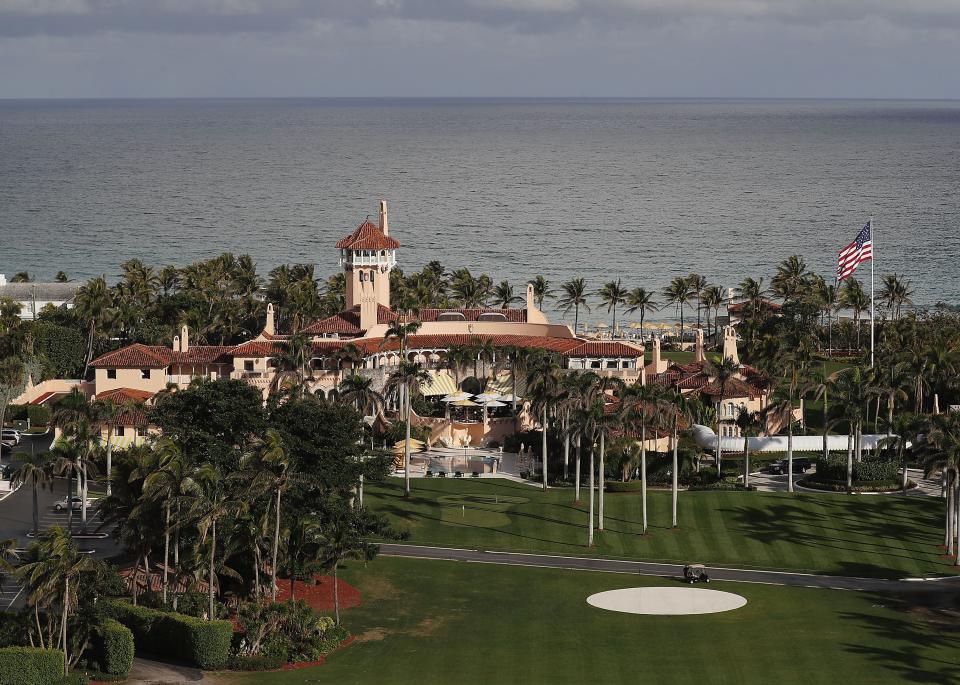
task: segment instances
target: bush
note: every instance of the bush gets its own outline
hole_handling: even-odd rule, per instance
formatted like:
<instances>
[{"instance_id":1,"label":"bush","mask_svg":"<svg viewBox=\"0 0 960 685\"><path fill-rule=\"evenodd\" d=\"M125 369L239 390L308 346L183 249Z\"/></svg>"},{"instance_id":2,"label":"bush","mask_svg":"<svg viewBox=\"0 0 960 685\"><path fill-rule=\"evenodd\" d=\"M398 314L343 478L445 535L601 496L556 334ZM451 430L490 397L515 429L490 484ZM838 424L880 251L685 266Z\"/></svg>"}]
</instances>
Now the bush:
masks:
<instances>
[{"instance_id":1,"label":"bush","mask_svg":"<svg viewBox=\"0 0 960 685\"><path fill-rule=\"evenodd\" d=\"M333 649L349 635L345 629L334 625L333 619L314 610L302 600L279 603L248 603L241 606L238 613L238 621L244 633L235 648L235 658L231 663L237 663L237 670L265 670L275 663L315 661Z\"/></svg>"},{"instance_id":2,"label":"bush","mask_svg":"<svg viewBox=\"0 0 960 685\"><path fill-rule=\"evenodd\" d=\"M44 649L29 647L10 647L0 649L0 685L51 685L59 682L64 676L63 661L65 656L61 650Z\"/></svg>"},{"instance_id":3,"label":"bush","mask_svg":"<svg viewBox=\"0 0 960 685\"><path fill-rule=\"evenodd\" d=\"M30 405L32 404L21 405L9 404L5 416L5 420L12 421L25 421L29 419L31 426L45 426L49 424L52 415L51 411L48 407L41 405Z\"/></svg>"},{"instance_id":4,"label":"bush","mask_svg":"<svg viewBox=\"0 0 960 685\"><path fill-rule=\"evenodd\" d=\"M605 488L608 493L640 492L642 489L642 482L639 480L634 480L626 482L618 481L607 481L605 484Z\"/></svg>"},{"instance_id":5,"label":"bush","mask_svg":"<svg viewBox=\"0 0 960 685\"><path fill-rule=\"evenodd\" d=\"M97 639L95 643L96 651L94 660L99 671L108 675L125 676L132 666L134 654L134 641L132 632L124 625L114 619L107 619L99 629Z\"/></svg>"},{"instance_id":6,"label":"bush","mask_svg":"<svg viewBox=\"0 0 960 685\"><path fill-rule=\"evenodd\" d=\"M177 607L174 611L172 595L164 605L161 592L146 591L139 595L138 604L145 607L181 614L198 618L205 618L209 607L207 595L201 592L187 592L179 595L177 599ZM229 616L229 609L225 603L215 599L214 610L215 614L214 618L225 619Z\"/></svg>"},{"instance_id":7,"label":"bush","mask_svg":"<svg viewBox=\"0 0 960 685\"><path fill-rule=\"evenodd\" d=\"M217 620L209 621L176 613L136 606L120 601L112 601L111 608L115 618L128 627L133 633L135 643L155 654L191 663L202 669L213 669L222 668L227 664L233 630L232 624L228 621Z\"/></svg>"},{"instance_id":8,"label":"bush","mask_svg":"<svg viewBox=\"0 0 960 685\"><path fill-rule=\"evenodd\" d=\"M279 669L287 663L287 658L281 654L265 655L240 655L239 654L231 657L228 663L228 669L236 671L260 671L275 670Z\"/></svg>"},{"instance_id":9,"label":"bush","mask_svg":"<svg viewBox=\"0 0 960 685\"><path fill-rule=\"evenodd\" d=\"M881 458L866 458L859 462L853 461L853 482L866 484L868 483L895 480L899 477L900 461ZM819 459L817 463L817 472L811 479L819 482L833 482L846 484L847 476L847 459L846 455L831 456L828 460Z\"/></svg>"}]
</instances>

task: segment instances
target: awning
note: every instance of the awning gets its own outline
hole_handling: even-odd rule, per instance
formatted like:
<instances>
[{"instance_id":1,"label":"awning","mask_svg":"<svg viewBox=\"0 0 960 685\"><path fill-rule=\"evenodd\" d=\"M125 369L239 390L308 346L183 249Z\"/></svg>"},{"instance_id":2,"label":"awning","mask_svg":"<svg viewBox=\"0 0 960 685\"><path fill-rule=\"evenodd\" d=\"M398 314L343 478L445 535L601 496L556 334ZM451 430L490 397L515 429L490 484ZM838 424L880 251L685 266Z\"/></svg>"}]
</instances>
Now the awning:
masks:
<instances>
[{"instance_id":1,"label":"awning","mask_svg":"<svg viewBox=\"0 0 960 685\"><path fill-rule=\"evenodd\" d=\"M456 385L455 379L447 374L441 374L435 371L429 371L432 380L431 384L422 383L420 389L421 394L429 397L450 395L458 392Z\"/></svg>"},{"instance_id":2,"label":"awning","mask_svg":"<svg viewBox=\"0 0 960 685\"><path fill-rule=\"evenodd\" d=\"M496 378L492 379L487 383L486 392L491 393L496 393L500 395L510 396L513 392L513 388L511 380L511 373L508 371L499 373ZM523 376L517 377L517 385L516 390L518 398L522 398L526 393L527 388L526 380Z\"/></svg>"}]
</instances>

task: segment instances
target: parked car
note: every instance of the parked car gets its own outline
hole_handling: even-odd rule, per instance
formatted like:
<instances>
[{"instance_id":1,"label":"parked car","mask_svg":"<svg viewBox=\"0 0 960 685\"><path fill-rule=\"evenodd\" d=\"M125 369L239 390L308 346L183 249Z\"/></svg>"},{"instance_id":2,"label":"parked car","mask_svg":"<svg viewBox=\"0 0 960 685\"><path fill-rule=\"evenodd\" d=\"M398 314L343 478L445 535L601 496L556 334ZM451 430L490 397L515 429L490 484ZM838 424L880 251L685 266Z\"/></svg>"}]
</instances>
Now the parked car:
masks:
<instances>
[{"instance_id":1,"label":"parked car","mask_svg":"<svg viewBox=\"0 0 960 685\"><path fill-rule=\"evenodd\" d=\"M65 510L67 507L67 498L65 497L57 501L53 506L54 510L59 512ZM73 510L78 510L82 509L82 498L78 496L70 498ZM88 508L92 507L94 500L87 498L87 505Z\"/></svg>"},{"instance_id":2,"label":"parked car","mask_svg":"<svg viewBox=\"0 0 960 685\"><path fill-rule=\"evenodd\" d=\"M5 429L0 430L0 439L5 441L12 440L15 445L20 443L22 437L20 432L18 430L5 428Z\"/></svg>"},{"instance_id":3,"label":"parked car","mask_svg":"<svg viewBox=\"0 0 960 685\"><path fill-rule=\"evenodd\" d=\"M795 457L793 460L793 471L796 475L804 473L811 468L812 464L809 458L801 457ZM788 459L781 459L770 464L769 468L771 473L777 475L787 474L789 470Z\"/></svg>"},{"instance_id":4,"label":"parked car","mask_svg":"<svg viewBox=\"0 0 960 685\"><path fill-rule=\"evenodd\" d=\"M0 454L6 454L12 451L13 447L17 444L12 440L4 439L0 441Z\"/></svg>"}]
</instances>

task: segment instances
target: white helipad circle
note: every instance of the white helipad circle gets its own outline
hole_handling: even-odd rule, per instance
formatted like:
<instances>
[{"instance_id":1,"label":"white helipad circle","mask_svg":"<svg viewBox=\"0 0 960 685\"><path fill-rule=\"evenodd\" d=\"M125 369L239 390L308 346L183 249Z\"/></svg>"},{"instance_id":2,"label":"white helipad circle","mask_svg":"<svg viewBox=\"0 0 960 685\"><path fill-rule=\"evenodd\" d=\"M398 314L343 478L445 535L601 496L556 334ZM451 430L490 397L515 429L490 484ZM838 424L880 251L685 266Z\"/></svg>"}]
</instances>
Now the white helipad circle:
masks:
<instances>
[{"instance_id":1,"label":"white helipad circle","mask_svg":"<svg viewBox=\"0 0 960 685\"><path fill-rule=\"evenodd\" d=\"M700 588L682 587L642 587L607 591L595 594L587 598L587 603L597 608L626 613L653 615L688 615L718 613L737 609L747 604L746 598L733 593Z\"/></svg>"}]
</instances>

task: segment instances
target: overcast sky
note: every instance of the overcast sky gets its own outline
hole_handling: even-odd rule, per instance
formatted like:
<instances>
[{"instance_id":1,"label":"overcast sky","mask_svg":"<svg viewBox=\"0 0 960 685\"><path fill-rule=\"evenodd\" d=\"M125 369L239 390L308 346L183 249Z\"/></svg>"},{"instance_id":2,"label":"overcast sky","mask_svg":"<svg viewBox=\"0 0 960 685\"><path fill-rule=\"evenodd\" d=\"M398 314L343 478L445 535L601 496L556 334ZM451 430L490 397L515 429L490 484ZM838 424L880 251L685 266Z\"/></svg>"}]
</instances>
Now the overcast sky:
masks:
<instances>
[{"instance_id":1,"label":"overcast sky","mask_svg":"<svg viewBox=\"0 0 960 685\"><path fill-rule=\"evenodd\" d=\"M389 96L603 96L960 98L960 0L312 0L0 0L0 97Z\"/></svg>"}]
</instances>

